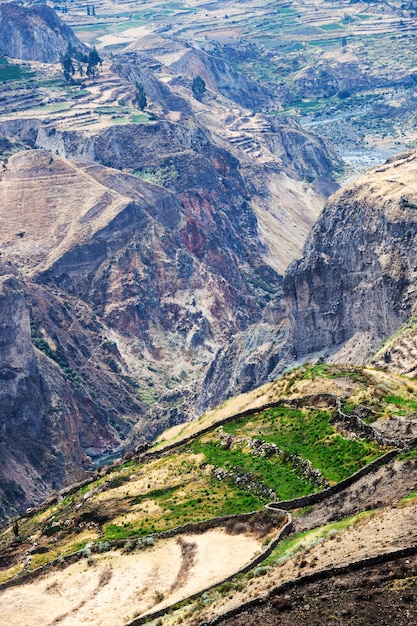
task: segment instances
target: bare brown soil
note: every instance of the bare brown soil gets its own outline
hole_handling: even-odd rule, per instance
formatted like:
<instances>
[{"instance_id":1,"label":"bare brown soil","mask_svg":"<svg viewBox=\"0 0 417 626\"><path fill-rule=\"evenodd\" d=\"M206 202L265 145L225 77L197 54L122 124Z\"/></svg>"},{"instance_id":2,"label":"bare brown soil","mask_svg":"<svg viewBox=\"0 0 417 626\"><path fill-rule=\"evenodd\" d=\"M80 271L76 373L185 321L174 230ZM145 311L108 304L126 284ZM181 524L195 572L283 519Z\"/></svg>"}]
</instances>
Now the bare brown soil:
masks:
<instances>
[{"instance_id":1,"label":"bare brown soil","mask_svg":"<svg viewBox=\"0 0 417 626\"><path fill-rule=\"evenodd\" d=\"M190 612L182 622L193 626L215 619L230 611L239 611L239 607L252 600L260 599L261 606L231 620L230 624L243 625L243 619L250 620L247 624L264 623L268 626L275 623L291 624L373 624L377 622L366 621L372 613L367 611L366 598L354 598L345 615L341 614L344 604L336 612L332 611L341 602L343 586L338 598L339 581L343 576L337 576L326 582L310 584L315 603L305 599L305 594L294 590L294 595L281 594L275 605L270 600L282 584L292 581L298 590L298 579L334 568L344 567L381 554L387 555L398 550L416 545L415 517L417 513L417 500L400 500L416 487L416 461L397 461L360 480L353 486L306 511L294 512L295 533L315 529L312 533L301 539L296 549L262 576L252 578L242 591L235 591L199 611L198 619ZM389 588L390 592L384 600L379 599L383 589L382 583L369 597L377 603L381 603L382 616L386 614L388 620L399 608L400 593L396 595L397 587ZM321 528L331 522L350 517L364 511L363 515L328 535L326 539L321 538ZM414 569L409 567L410 560L404 559L397 569L402 577L414 576ZM332 586L335 590L329 599L321 589L320 584ZM361 575L351 574L352 586L360 585ZM374 570L382 572L391 572L393 566L389 563ZM412 624L414 615L411 611L406 621L397 623ZM397 574L387 574L387 581L396 580ZM413 580L403 584L407 587L415 585ZM356 608L361 621L355 622ZM281 621L281 612L287 621ZM176 622L167 619L167 624Z\"/></svg>"},{"instance_id":2,"label":"bare brown soil","mask_svg":"<svg viewBox=\"0 0 417 626\"><path fill-rule=\"evenodd\" d=\"M416 584L417 566L417 557L410 557L396 560L392 562L371 567L364 571L354 572L338 576L331 579L302 585L292 590L274 595L260 606L242 612L234 617L217 622L217 624L232 626L274 626L278 623L282 626L339 626L343 625L362 626L386 625L407 626L417 624L417 588Z\"/></svg>"}]
</instances>

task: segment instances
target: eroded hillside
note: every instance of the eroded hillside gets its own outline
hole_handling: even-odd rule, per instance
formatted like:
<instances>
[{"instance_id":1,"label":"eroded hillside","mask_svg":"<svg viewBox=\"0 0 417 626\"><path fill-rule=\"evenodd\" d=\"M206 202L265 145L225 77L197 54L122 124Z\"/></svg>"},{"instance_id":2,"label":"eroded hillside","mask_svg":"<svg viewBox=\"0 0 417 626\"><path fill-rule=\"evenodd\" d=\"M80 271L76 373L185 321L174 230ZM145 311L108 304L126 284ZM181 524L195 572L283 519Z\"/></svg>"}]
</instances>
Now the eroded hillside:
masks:
<instances>
[{"instance_id":1,"label":"eroded hillside","mask_svg":"<svg viewBox=\"0 0 417 626\"><path fill-rule=\"evenodd\" d=\"M414 151L393 159L364 175L355 182L334 194L311 232L306 244L303 258L290 266L284 277L282 297L276 299L266 310L262 322L236 338L218 354L209 371L200 401L203 408L217 403L238 389L245 391L271 377L275 377L290 365L313 357L331 362L368 363L383 342L408 319L415 314L415 280L416 186L417 156Z\"/></svg>"},{"instance_id":2,"label":"eroded hillside","mask_svg":"<svg viewBox=\"0 0 417 626\"><path fill-rule=\"evenodd\" d=\"M31 480L21 482L18 470L10 465L7 479L21 486L4 493L4 516L37 502L52 487L67 484L73 474L91 467L91 459L134 446L157 435L163 428L194 416L195 396L207 368L219 347L237 332L258 321L272 295L280 289L282 271L298 252L329 191L335 187L332 177L335 155L325 142L302 129L296 122L282 122L250 109L254 99L266 106L274 95L211 54L159 35L141 37L120 55L111 54L90 66L83 46L48 8L31 10L8 3L1 9L9 21L16 21L16 32L26 32L24 48L4 50L0 62L2 83L0 212L2 219L1 251L6 274L16 275L27 306L23 334L28 337L28 314L35 376L25 376L46 404L41 441L47 442L54 419L60 432L70 431L67 469L54 474L52 468L61 456L57 447L48 445L39 494L30 488ZM47 383L49 367L56 373L66 390L58 407ZM9 396L9 405L21 420L26 401L18 384ZM208 80L203 97L196 98L191 85L198 71ZM47 46L41 35L52 23L52 14L57 26ZM59 60L64 49L69 67L66 78ZM146 103L137 101L139 85L146 91ZM31 456L25 466L28 473L37 465ZM2 367L12 369L15 364L6 356ZM3 421L10 424L5 408Z\"/></svg>"},{"instance_id":3,"label":"eroded hillside","mask_svg":"<svg viewBox=\"0 0 417 626\"><path fill-rule=\"evenodd\" d=\"M0 590L3 614L12 624L25 622L27 601L30 596L31 615L46 624L59 620L69 625L88 618L93 624L138 624L150 621L153 611L161 611L163 623L203 623L258 596L273 598L286 580L297 593L305 574L317 573L317 578L333 576L331 567L367 569L376 557L385 559L395 571L398 550L415 550L414 522L415 512L415 381L371 369L318 366L306 366L238 401L247 410L234 416L236 405L231 402L193 426L186 426L183 433L167 432L156 447L99 473L89 481L53 496L50 501L2 530L0 558L2 586ZM407 432L390 439L384 425L397 418L409 424ZM312 504L303 508L304 499L287 499L314 493ZM244 567L245 572L218 586L213 586ZM294 533L284 540L279 531L285 529ZM291 599L285 610L296 609L297 601ZM200 591L196 599L183 600ZM403 575L412 570L409 561ZM272 500L275 508L263 507ZM165 615L167 607L176 606Z\"/></svg>"}]
</instances>

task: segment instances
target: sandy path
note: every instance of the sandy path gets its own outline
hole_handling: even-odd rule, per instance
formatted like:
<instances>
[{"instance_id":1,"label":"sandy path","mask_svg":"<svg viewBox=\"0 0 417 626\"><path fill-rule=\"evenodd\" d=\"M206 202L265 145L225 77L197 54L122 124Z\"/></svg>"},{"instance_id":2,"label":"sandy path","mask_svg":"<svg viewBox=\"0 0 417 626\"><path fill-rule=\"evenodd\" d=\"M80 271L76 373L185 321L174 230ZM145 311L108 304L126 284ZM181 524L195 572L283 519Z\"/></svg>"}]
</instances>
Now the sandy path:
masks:
<instances>
[{"instance_id":1,"label":"sandy path","mask_svg":"<svg viewBox=\"0 0 417 626\"><path fill-rule=\"evenodd\" d=\"M261 547L261 541L249 535L231 535L218 528L201 535L191 535L160 541L152 549L128 555L115 552L95 556L88 563L85 558L63 570L50 573L28 585L6 589L0 596L0 609L3 623L9 626L23 626L31 624L74 626L85 624L92 626L118 626L149 610L170 604L227 577L246 563Z\"/></svg>"}]
</instances>

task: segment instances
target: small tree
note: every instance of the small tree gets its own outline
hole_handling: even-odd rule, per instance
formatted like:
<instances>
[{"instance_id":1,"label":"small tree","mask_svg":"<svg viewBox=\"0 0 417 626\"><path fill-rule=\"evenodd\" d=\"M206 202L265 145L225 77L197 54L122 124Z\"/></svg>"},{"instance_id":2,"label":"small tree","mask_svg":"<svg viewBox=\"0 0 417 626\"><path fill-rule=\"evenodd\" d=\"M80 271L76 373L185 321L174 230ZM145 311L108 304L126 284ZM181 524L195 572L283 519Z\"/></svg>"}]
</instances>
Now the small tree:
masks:
<instances>
[{"instance_id":1,"label":"small tree","mask_svg":"<svg viewBox=\"0 0 417 626\"><path fill-rule=\"evenodd\" d=\"M65 79L68 83L72 81L72 77L75 72L75 70L72 59L72 51L69 45L65 53L61 58L61 63L63 70Z\"/></svg>"},{"instance_id":2,"label":"small tree","mask_svg":"<svg viewBox=\"0 0 417 626\"><path fill-rule=\"evenodd\" d=\"M136 87L135 104L136 102L138 108L142 111L146 108L147 104L147 100L145 91L143 85L136 83Z\"/></svg>"},{"instance_id":3,"label":"small tree","mask_svg":"<svg viewBox=\"0 0 417 626\"><path fill-rule=\"evenodd\" d=\"M192 91L194 96L197 100L201 101L206 91L206 86L205 82L200 75L196 75L198 76L193 79L192 86Z\"/></svg>"},{"instance_id":4,"label":"small tree","mask_svg":"<svg viewBox=\"0 0 417 626\"><path fill-rule=\"evenodd\" d=\"M95 76L98 71L97 66L102 64L102 60L94 46L90 51L88 57L88 61L87 68L86 72L87 76Z\"/></svg>"}]
</instances>

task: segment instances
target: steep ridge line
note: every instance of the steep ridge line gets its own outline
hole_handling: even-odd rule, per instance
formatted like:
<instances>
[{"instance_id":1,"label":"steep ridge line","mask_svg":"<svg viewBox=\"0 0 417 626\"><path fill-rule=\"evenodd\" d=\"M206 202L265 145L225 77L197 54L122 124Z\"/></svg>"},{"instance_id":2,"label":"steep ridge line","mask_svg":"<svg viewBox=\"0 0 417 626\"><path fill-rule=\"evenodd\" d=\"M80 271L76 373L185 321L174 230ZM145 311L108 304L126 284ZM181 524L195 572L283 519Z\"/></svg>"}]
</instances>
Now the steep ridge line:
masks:
<instances>
[{"instance_id":1,"label":"steep ridge line","mask_svg":"<svg viewBox=\"0 0 417 626\"><path fill-rule=\"evenodd\" d=\"M291 533L293 529L292 517L288 511L292 509L323 501L328 497L342 491L367 474L387 463L397 456L401 450L391 450L346 479L335 485L318 493L288 501L267 504L264 512L286 522L274 540L264 550L241 569L224 579L188 597L189 600L195 599L208 590L230 580L239 573L246 573L261 563L272 551L283 537ZM254 512L247 514L216 518L197 523L191 523L157 534L156 538L160 539L197 532L201 533L209 529L224 525L228 520L247 519L260 512ZM56 568L61 568L82 558L81 553L77 552L64 557L59 557L53 561L31 572L26 573L0 585L0 590L10 586L15 586L32 580L43 574ZM332 407L337 405L337 398L331 394L317 394L284 401L269 403L262 408L250 409L239 414L244 416L258 412L265 408L287 404L301 406L319 402L326 399ZM176 606L176 603L155 612L146 614L129 623L128 626L137 626L145 623L151 619L156 619ZM172 450L163 450L149 452L138 456L145 458L161 457L166 455ZM110 542L112 547L116 548L123 547L127 540ZM182 441L173 444L173 448L180 448L186 444ZM224 423L238 417L234 415L220 421ZM206 431L218 428L219 422L211 425ZM202 431L192 436L191 439L202 435ZM90 483L92 479L88 479L84 484ZM106 473L110 471L115 468L109 468Z\"/></svg>"},{"instance_id":2,"label":"steep ridge line","mask_svg":"<svg viewBox=\"0 0 417 626\"><path fill-rule=\"evenodd\" d=\"M327 401L329 406L336 406L336 400L337 396L327 393L313 394L294 398L277 400L272 402L266 403L257 407L247 409L219 420L191 435L171 444L169 444L162 449L158 450L150 450L145 453L146 456L158 458L157 454L168 452L176 448L186 444L218 427L233 421L242 419L263 411L280 406L286 405L298 407L305 406L309 406L308 402L312 402L312 406L322 401Z\"/></svg>"},{"instance_id":3,"label":"steep ridge line","mask_svg":"<svg viewBox=\"0 0 417 626\"><path fill-rule=\"evenodd\" d=\"M168 455L173 449L179 449L200 436L208 433L212 430L227 423L253 415L259 412L287 404L298 406L302 406L306 403L324 400L328 400L330 406L335 406L336 402L336 397L331 394L314 394L286 400L279 400L269 403L264 404L259 407L247 409L222 419L210 425L191 435L157 450L148 450L144 452L136 453L127 453L124 458L126 460L136 459L144 462L151 459L158 459ZM83 487L100 478L110 473L115 469L115 465L110 465L106 468L103 468L82 481L72 484L57 492L48 498L40 505L32 508L18 518L18 520L24 517L32 517L43 509L56 503L63 497L71 495Z\"/></svg>"}]
</instances>

